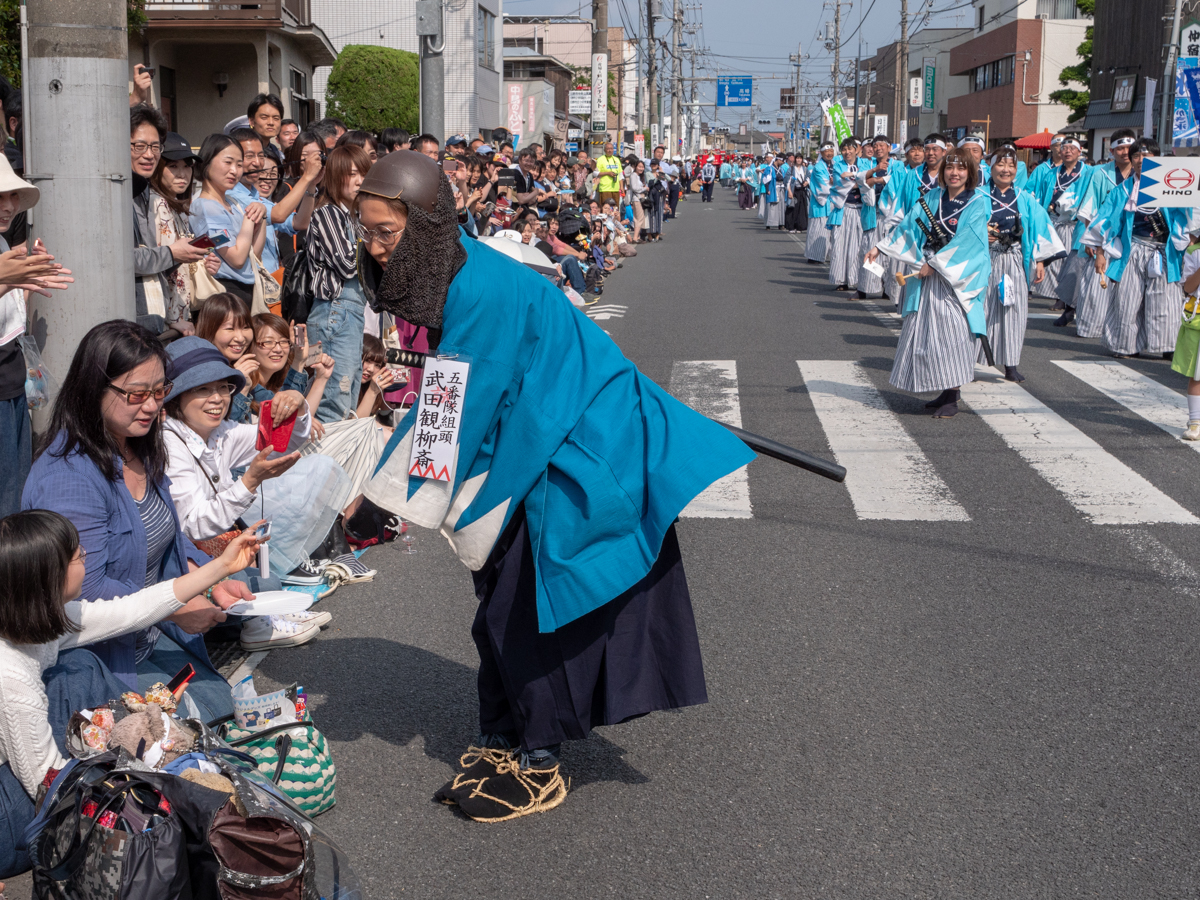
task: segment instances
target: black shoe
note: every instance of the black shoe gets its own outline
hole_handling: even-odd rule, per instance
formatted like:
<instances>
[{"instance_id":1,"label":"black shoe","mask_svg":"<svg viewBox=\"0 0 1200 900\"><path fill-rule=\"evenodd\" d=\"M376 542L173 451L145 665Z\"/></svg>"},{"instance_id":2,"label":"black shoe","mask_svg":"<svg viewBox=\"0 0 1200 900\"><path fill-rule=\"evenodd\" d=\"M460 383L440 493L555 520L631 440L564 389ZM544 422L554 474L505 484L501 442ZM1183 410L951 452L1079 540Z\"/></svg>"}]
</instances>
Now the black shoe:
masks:
<instances>
[{"instance_id":1,"label":"black shoe","mask_svg":"<svg viewBox=\"0 0 1200 900\"><path fill-rule=\"evenodd\" d=\"M1127 354L1117 353L1115 352L1111 355L1116 359L1133 359L1140 358L1140 354L1136 352L1135 353Z\"/></svg>"},{"instance_id":2,"label":"black shoe","mask_svg":"<svg viewBox=\"0 0 1200 900\"><path fill-rule=\"evenodd\" d=\"M1162 353L1162 359L1166 361L1173 361L1173 351L1169 352Z\"/></svg>"},{"instance_id":3,"label":"black shoe","mask_svg":"<svg viewBox=\"0 0 1200 900\"><path fill-rule=\"evenodd\" d=\"M815 260L808 260L806 259L807 264L812 265L821 265L823 264L819 261Z\"/></svg>"},{"instance_id":4,"label":"black shoe","mask_svg":"<svg viewBox=\"0 0 1200 900\"><path fill-rule=\"evenodd\" d=\"M859 289L856 293L856 299L863 300L868 299L867 294Z\"/></svg>"},{"instance_id":5,"label":"black shoe","mask_svg":"<svg viewBox=\"0 0 1200 900\"><path fill-rule=\"evenodd\" d=\"M1016 366L1005 366L1005 379L1017 383L1025 382L1026 378L1023 374L1019 372Z\"/></svg>"},{"instance_id":6,"label":"black shoe","mask_svg":"<svg viewBox=\"0 0 1200 900\"><path fill-rule=\"evenodd\" d=\"M834 289L839 292L847 292L852 290L849 285L842 285L838 286Z\"/></svg>"},{"instance_id":7,"label":"black shoe","mask_svg":"<svg viewBox=\"0 0 1200 900\"><path fill-rule=\"evenodd\" d=\"M937 409L952 401L957 399L957 391L947 389L941 392L937 398L925 404L925 409Z\"/></svg>"},{"instance_id":8,"label":"black shoe","mask_svg":"<svg viewBox=\"0 0 1200 900\"><path fill-rule=\"evenodd\" d=\"M1071 307L1067 307L1060 317L1052 323L1055 327L1065 327L1075 320L1075 309Z\"/></svg>"},{"instance_id":9,"label":"black shoe","mask_svg":"<svg viewBox=\"0 0 1200 900\"><path fill-rule=\"evenodd\" d=\"M331 560L347 554L352 554L352 550L347 541L342 522L342 517L338 516L324 540L309 556L315 560Z\"/></svg>"},{"instance_id":10,"label":"black shoe","mask_svg":"<svg viewBox=\"0 0 1200 900\"><path fill-rule=\"evenodd\" d=\"M1049 308L1050 311L1058 311L1063 310L1066 308L1064 304L1061 300L1056 300Z\"/></svg>"}]
</instances>

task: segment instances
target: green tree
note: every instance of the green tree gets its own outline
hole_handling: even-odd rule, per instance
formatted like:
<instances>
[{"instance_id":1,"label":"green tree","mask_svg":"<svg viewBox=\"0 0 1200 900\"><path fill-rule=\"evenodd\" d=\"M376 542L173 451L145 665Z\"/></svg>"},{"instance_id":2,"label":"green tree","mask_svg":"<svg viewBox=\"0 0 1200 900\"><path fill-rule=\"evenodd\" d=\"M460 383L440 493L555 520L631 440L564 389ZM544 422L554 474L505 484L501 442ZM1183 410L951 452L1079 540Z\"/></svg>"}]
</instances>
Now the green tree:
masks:
<instances>
[{"instance_id":1,"label":"green tree","mask_svg":"<svg viewBox=\"0 0 1200 900\"><path fill-rule=\"evenodd\" d=\"M1049 93L1049 99L1067 106L1072 110L1067 122L1076 122L1085 116L1090 100L1090 77L1092 65L1093 41L1093 26L1088 26L1085 31L1085 40L1077 47L1076 52L1081 59L1079 64L1062 68L1059 81L1065 88ZM1094 16L1095 0L1076 0L1076 7L1088 17ZM1069 86L1072 82L1082 86L1084 90L1075 90Z\"/></svg>"},{"instance_id":2,"label":"green tree","mask_svg":"<svg viewBox=\"0 0 1200 900\"><path fill-rule=\"evenodd\" d=\"M20 53L21 41L19 22L20 0L0 0L0 74L15 87L21 87ZM144 9L146 0L127 0L127 26L130 33L141 33L145 28L147 20Z\"/></svg>"},{"instance_id":3,"label":"green tree","mask_svg":"<svg viewBox=\"0 0 1200 900\"><path fill-rule=\"evenodd\" d=\"M362 129L377 132L389 127L403 128L415 134L419 131L419 59L417 54L385 47L364 45L347 45L340 51L329 77L326 93L329 116L343 119L350 129Z\"/></svg>"}]
</instances>

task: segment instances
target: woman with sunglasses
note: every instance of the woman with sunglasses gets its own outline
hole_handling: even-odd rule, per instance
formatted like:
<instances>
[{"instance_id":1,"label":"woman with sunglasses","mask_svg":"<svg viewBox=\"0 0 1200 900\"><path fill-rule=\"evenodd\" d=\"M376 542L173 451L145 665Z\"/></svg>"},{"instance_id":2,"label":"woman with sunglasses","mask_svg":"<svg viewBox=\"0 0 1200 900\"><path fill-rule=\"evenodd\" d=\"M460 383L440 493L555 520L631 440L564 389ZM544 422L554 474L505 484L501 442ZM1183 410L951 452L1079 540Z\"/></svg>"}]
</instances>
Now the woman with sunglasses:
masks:
<instances>
[{"instance_id":1,"label":"woman with sunglasses","mask_svg":"<svg viewBox=\"0 0 1200 900\"><path fill-rule=\"evenodd\" d=\"M167 455L162 436L162 407L171 389L167 350L150 331L130 321L118 320L97 325L82 339L54 404L50 422L22 494L22 509L50 509L74 523L89 561L81 593L92 601L124 596L186 573L210 561L184 535L166 480ZM243 583L229 580L194 598L159 625L94 644L89 647L130 690L145 690L156 682L168 682L188 662L198 673L189 691L207 720L233 713L229 685L209 660L202 635L226 619L221 607L252 596Z\"/></svg>"},{"instance_id":2,"label":"woman with sunglasses","mask_svg":"<svg viewBox=\"0 0 1200 900\"><path fill-rule=\"evenodd\" d=\"M942 392L926 405L936 419L956 416L960 387L973 379L978 337L987 335L984 299L992 272L987 233L993 209L987 191L976 191L979 170L972 155L953 147L946 153L938 175L939 185L919 200L892 233L866 255L873 262L883 253L910 266L918 267L919 290L907 290L901 311L903 322L889 383L909 393Z\"/></svg>"}]
</instances>

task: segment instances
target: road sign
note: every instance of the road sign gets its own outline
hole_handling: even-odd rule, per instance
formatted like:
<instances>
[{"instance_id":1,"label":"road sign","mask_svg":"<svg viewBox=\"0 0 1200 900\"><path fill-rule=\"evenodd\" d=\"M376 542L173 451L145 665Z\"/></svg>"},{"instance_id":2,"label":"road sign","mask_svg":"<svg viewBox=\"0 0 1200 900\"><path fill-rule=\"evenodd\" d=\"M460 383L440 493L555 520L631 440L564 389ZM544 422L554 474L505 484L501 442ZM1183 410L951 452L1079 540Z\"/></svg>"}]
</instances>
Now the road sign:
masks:
<instances>
[{"instance_id":1,"label":"road sign","mask_svg":"<svg viewBox=\"0 0 1200 900\"><path fill-rule=\"evenodd\" d=\"M753 76L748 76L717 77L717 106L751 106L753 102Z\"/></svg>"},{"instance_id":2,"label":"road sign","mask_svg":"<svg viewBox=\"0 0 1200 900\"><path fill-rule=\"evenodd\" d=\"M1200 157L1148 157L1143 157L1137 202L1138 206L1167 207L1194 207L1200 204Z\"/></svg>"},{"instance_id":3,"label":"road sign","mask_svg":"<svg viewBox=\"0 0 1200 900\"><path fill-rule=\"evenodd\" d=\"M572 115L589 115L592 109L591 92L591 88L584 88L580 89L574 89L569 92L569 99L568 112Z\"/></svg>"},{"instance_id":4,"label":"road sign","mask_svg":"<svg viewBox=\"0 0 1200 900\"><path fill-rule=\"evenodd\" d=\"M578 142L572 141L568 141L566 144L566 151L570 153L574 153L578 152L579 148Z\"/></svg>"}]
</instances>

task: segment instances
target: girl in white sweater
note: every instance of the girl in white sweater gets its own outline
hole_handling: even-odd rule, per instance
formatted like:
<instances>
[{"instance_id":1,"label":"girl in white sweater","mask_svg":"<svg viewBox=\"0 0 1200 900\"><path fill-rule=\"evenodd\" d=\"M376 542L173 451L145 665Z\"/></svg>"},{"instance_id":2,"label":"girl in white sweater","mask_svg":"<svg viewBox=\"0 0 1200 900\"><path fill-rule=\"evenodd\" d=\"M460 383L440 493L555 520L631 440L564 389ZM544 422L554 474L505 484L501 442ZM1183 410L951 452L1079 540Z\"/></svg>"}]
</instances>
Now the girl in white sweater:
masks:
<instances>
[{"instance_id":1,"label":"girl in white sweater","mask_svg":"<svg viewBox=\"0 0 1200 900\"><path fill-rule=\"evenodd\" d=\"M79 601L87 561L75 527L60 514L35 508L0 519L0 879L29 869L29 858L16 848L33 813L33 799L48 769L65 765L65 724L72 711L104 704L126 689L83 645L147 628L173 614L188 600L208 591L212 586L249 565L261 544L250 528L237 537L220 557L193 572L124 597L90 602Z\"/></svg>"}]
</instances>

